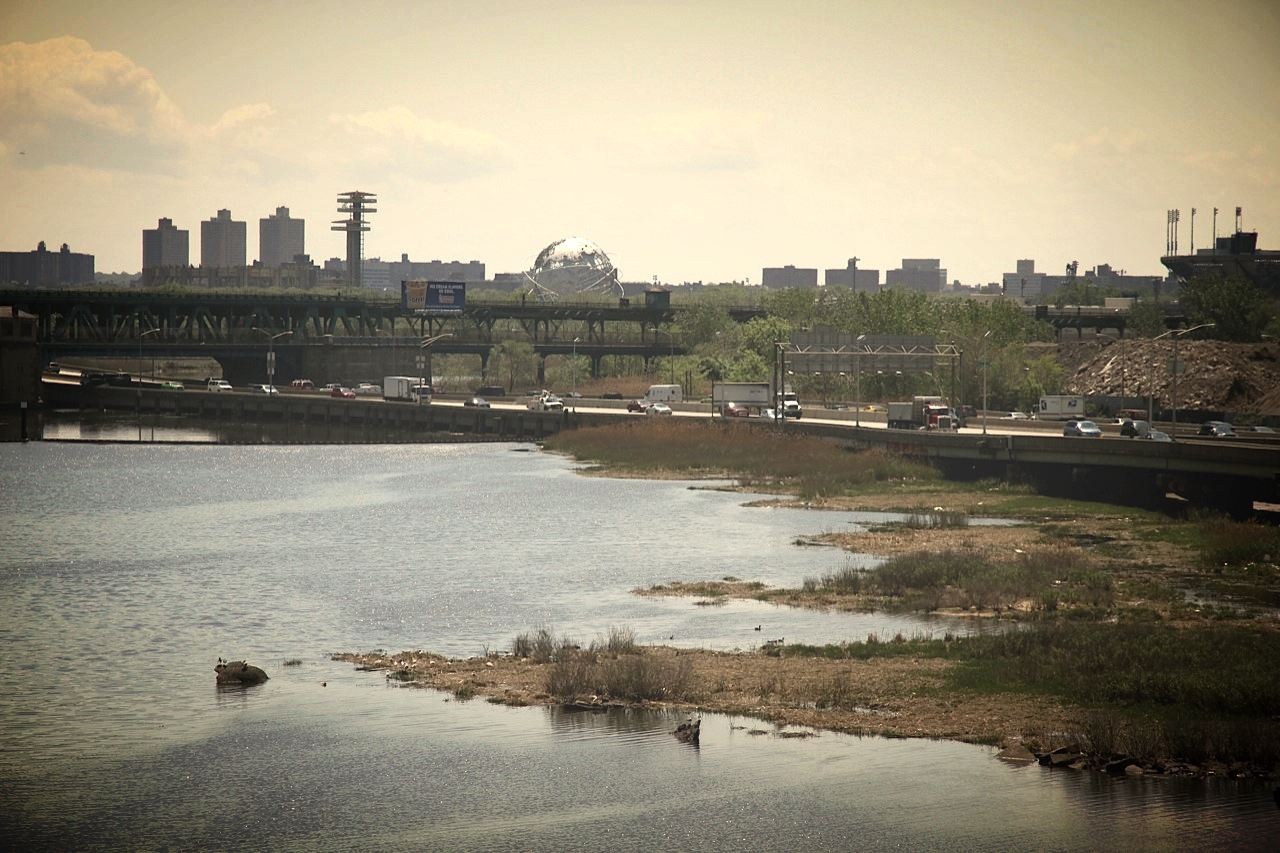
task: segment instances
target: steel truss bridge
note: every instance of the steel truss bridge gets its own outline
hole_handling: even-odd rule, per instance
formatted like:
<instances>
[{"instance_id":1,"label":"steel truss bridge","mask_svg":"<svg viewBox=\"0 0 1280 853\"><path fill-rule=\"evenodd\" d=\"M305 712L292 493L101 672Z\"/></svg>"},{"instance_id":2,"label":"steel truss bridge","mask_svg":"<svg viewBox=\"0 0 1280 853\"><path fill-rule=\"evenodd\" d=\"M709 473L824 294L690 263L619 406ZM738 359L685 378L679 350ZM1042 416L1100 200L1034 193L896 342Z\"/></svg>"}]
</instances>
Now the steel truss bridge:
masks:
<instances>
[{"instance_id":1,"label":"steel truss bridge","mask_svg":"<svg viewBox=\"0 0 1280 853\"><path fill-rule=\"evenodd\" d=\"M422 339L439 338L432 348L435 352L479 355L485 373L492 350L505 340L529 341L538 356L578 354L589 357L592 375L598 375L605 356L637 356L647 361L688 351L671 330L682 308L599 302L534 303L472 300L458 315L415 315L402 310L400 303L342 296L198 293L169 294L134 290L0 289L0 304L11 305L37 317L37 334L47 359L72 356L208 356L220 361L234 382L261 373L249 364L270 350L281 356L281 379L290 379L290 368L304 370L303 348L322 346L351 355L360 350L384 352L381 363L400 367L401 349L409 362ZM727 309L739 323L764 314L762 309L748 306Z\"/></svg>"}]
</instances>

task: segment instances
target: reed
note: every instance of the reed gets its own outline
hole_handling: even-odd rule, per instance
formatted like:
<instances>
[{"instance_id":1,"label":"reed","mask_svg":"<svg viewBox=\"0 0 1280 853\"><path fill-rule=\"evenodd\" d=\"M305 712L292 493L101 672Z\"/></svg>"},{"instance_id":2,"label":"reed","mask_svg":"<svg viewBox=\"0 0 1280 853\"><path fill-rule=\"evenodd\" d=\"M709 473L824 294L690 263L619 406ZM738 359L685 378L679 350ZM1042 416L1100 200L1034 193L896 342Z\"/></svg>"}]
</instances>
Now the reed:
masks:
<instances>
[{"instance_id":1,"label":"reed","mask_svg":"<svg viewBox=\"0 0 1280 853\"><path fill-rule=\"evenodd\" d=\"M546 439L544 447L621 473L666 472L693 478L722 477L735 479L743 486L776 488L812 501L849 493L857 487L887 481L938 481L941 475L931 467L882 452L848 452L815 437L735 422L644 418L619 424L563 431Z\"/></svg>"}]
</instances>

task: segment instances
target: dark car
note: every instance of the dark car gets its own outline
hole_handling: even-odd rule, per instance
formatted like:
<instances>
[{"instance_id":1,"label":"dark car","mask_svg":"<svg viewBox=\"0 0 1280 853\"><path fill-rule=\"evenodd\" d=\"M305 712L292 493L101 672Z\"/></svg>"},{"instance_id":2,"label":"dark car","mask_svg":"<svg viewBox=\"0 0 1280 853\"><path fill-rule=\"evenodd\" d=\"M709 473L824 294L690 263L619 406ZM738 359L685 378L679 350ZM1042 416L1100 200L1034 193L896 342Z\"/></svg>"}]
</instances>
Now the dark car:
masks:
<instances>
[{"instance_id":1,"label":"dark car","mask_svg":"<svg viewBox=\"0 0 1280 853\"><path fill-rule=\"evenodd\" d=\"M729 402L722 405L721 412L722 416L727 417L739 417L744 418L749 417L750 413L748 408L740 403Z\"/></svg>"},{"instance_id":2,"label":"dark car","mask_svg":"<svg viewBox=\"0 0 1280 853\"><path fill-rule=\"evenodd\" d=\"M1201 436L1216 437L1234 437L1236 434L1233 427L1230 423L1219 421L1207 421L1201 425L1197 435Z\"/></svg>"},{"instance_id":3,"label":"dark car","mask_svg":"<svg viewBox=\"0 0 1280 853\"><path fill-rule=\"evenodd\" d=\"M501 386L481 386L475 392L477 396L487 397L502 397L506 396L506 390Z\"/></svg>"},{"instance_id":4,"label":"dark car","mask_svg":"<svg viewBox=\"0 0 1280 853\"><path fill-rule=\"evenodd\" d=\"M106 384L107 380L105 375L101 373L91 372L81 372L80 384L85 387L98 387Z\"/></svg>"},{"instance_id":5,"label":"dark car","mask_svg":"<svg viewBox=\"0 0 1280 853\"><path fill-rule=\"evenodd\" d=\"M619 392L605 392L600 395L600 399L617 400L623 399L623 395Z\"/></svg>"},{"instance_id":6,"label":"dark car","mask_svg":"<svg viewBox=\"0 0 1280 853\"><path fill-rule=\"evenodd\" d=\"M1121 436L1130 437L1143 437L1151 428L1149 421L1126 419L1121 422L1120 429Z\"/></svg>"},{"instance_id":7,"label":"dark car","mask_svg":"<svg viewBox=\"0 0 1280 853\"><path fill-rule=\"evenodd\" d=\"M124 372L114 372L105 375L105 380L107 384L120 387L129 386L131 383L131 378L129 374Z\"/></svg>"},{"instance_id":8,"label":"dark car","mask_svg":"<svg viewBox=\"0 0 1280 853\"><path fill-rule=\"evenodd\" d=\"M1071 420L1066 423L1063 430L1063 436L1090 437L1101 437L1101 430L1096 424L1088 420Z\"/></svg>"},{"instance_id":9,"label":"dark car","mask_svg":"<svg viewBox=\"0 0 1280 853\"><path fill-rule=\"evenodd\" d=\"M631 400L627 405L627 412L646 412L650 404L648 401L641 399Z\"/></svg>"},{"instance_id":10,"label":"dark car","mask_svg":"<svg viewBox=\"0 0 1280 853\"><path fill-rule=\"evenodd\" d=\"M354 399L356 396L355 392L348 388L344 387L339 387L331 390L330 396L334 398L350 399Z\"/></svg>"},{"instance_id":11,"label":"dark car","mask_svg":"<svg viewBox=\"0 0 1280 853\"><path fill-rule=\"evenodd\" d=\"M490 408L490 403L482 397L478 396L474 396L464 401L464 406L469 407L486 408Z\"/></svg>"}]
</instances>

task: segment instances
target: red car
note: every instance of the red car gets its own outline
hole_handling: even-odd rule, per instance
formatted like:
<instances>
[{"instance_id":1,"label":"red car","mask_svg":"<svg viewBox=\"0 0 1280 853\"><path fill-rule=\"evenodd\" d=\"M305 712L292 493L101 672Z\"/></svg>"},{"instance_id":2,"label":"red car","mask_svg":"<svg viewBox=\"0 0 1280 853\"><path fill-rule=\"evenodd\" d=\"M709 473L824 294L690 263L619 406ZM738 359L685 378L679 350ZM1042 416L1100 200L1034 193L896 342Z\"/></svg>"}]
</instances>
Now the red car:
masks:
<instances>
[{"instance_id":1,"label":"red car","mask_svg":"<svg viewBox=\"0 0 1280 853\"><path fill-rule=\"evenodd\" d=\"M727 417L738 417L745 418L750 416L750 412L748 408L742 404L731 402L723 404L721 411L722 416Z\"/></svg>"},{"instance_id":2,"label":"red car","mask_svg":"<svg viewBox=\"0 0 1280 853\"><path fill-rule=\"evenodd\" d=\"M633 400L628 403L627 408L627 412L646 412L650 405L648 401L644 400Z\"/></svg>"},{"instance_id":3,"label":"red car","mask_svg":"<svg viewBox=\"0 0 1280 853\"><path fill-rule=\"evenodd\" d=\"M348 388L342 387L336 387L330 393L331 397L347 399L349 398L354 399L356 396L355 392Z\"/></svg>"}]
</instances>

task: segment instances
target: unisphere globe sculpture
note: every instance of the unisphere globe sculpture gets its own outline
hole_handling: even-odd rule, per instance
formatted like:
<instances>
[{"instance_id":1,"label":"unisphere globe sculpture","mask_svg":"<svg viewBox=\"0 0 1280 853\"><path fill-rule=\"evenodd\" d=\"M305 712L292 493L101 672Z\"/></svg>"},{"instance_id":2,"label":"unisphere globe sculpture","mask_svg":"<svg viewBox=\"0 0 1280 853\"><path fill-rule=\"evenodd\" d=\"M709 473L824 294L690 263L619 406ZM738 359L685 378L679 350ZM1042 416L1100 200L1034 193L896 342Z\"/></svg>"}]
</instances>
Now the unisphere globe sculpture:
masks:
<instances>
[{"instance_id":1,"label":"unisphere globe sculpture","mask_svg":"<svg viewBox=\"0 0 1280 853\"><path fill-rule=\"evenodd\" d=\"M604 251L590 241L582 238L570 237L553 243L540 252L532 269L524 275L538 300L553 301L578 294L593 292L610 293L621 296L623 292L619 284L617 271Z\"/></svg>"}]
</instances>

